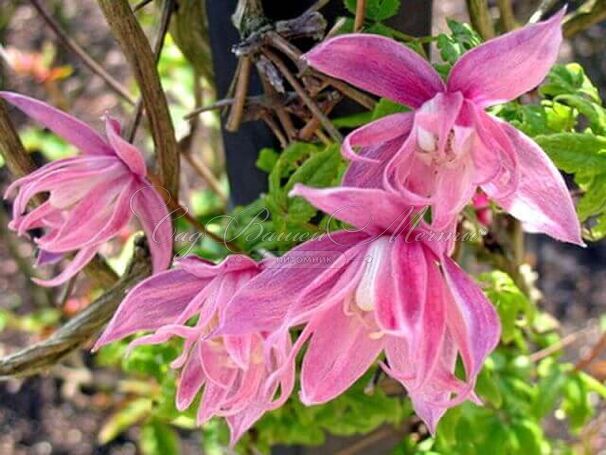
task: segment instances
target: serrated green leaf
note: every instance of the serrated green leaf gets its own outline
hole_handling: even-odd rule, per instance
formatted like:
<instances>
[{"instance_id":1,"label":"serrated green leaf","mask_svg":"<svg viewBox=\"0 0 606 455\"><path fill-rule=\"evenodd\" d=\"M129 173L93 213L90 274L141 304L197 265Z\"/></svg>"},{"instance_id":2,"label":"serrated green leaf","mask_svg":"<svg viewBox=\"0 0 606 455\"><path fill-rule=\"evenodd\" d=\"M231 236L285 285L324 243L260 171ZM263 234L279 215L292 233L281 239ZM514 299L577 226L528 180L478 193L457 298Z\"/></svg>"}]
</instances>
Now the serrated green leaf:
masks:
<instances>
[{"instance_id":1,"label":"serrated green leaf","mask_svg":"<svg viewBox=\"0 0 606 455\"><path fill-rule=\"evenodd\" d=\"M562 95L570 94L575 95L584 95L587 99L601 105L601 101L598 90L587 76L583 68L577 62L564 65L555 65L551 70L547 77L547 81L540 87L540 93L544 96L556 97Z\"/></svg>"},{"instance_id":2,"label":"serrated green leaf","mask_svg":"<svg viewBox=\"0 0 606 455\"><path fill-rule=\"evenodd\" d=\"M400 0L366 0L366 11L365 15L368 19L376 21L383 21L397 14L400 7ZM356 8L356 0L345 0L345 5L350 13L355 14Z\"/></svg>"},{"instance_id":3,"label":"serrated green leaf","mask_svg":"<svg viewBox=\"0 0 606 455\"><path fill-rule=\"evenodd\" d=\"M389 115L397 113L401 113L410 111L410 109L400 104L385 98L381 98L375 107L372 113L372 120L374 121Z\"/></svg>"}]
</instances>

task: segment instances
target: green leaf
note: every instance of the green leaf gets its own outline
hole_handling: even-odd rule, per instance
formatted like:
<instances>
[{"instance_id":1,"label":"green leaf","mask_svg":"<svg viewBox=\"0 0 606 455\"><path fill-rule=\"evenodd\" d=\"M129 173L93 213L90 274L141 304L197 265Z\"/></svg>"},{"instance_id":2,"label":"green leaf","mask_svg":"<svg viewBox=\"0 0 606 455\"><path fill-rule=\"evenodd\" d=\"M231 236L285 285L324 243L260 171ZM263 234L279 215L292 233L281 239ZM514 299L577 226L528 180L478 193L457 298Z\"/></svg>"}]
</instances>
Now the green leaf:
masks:
<instances>
[{"instance_id":1,"label":"green leaf","mask_svg":"<svg viewBox=\"0 0 606 455\"><path fill-rule=\"evenodd\" d=\"M488 285L486 292L488 297L496 307L500 317L502 325L502 333L501 337L504 343L508 343L514 340L522 322L526 325L530 324L534 318L536 309L532 303L516 285L510 276L504 272L496 270L492 272L482 274L479 279ZM521 315L525 317L524 321L519 320Z\"/></svg>"},{"instance_id":2,"label":"green leaf","mask_svg":"<svg viewBox=\"0 0 606 455\"><path fill-rule=\"evenodd\" d=\"M598 90L586 75L583 68L577 62L564 65L555 65L551 70L547 78L547 82L542 85L539 90L542 95L554 97L561 95L573 94L574 95L583 95L590 101L601 104L601 101Z\"/></svg>"},{"instance_id":3,"label":"green leaf","mask_svg":"<svg viewBox=\"0 0 606 455\"><path fill-rule=\"evenodd\" d=\"M440 55L445 64L443 65L438 65L437 69L443 76L447 75L452 65L467 51L481 44L482 40L480 36L474 31L472 27L467 24L458 22L453 20L446 20L451 33L438 35L437 40L437 46L440 52Z\"/></svg>"},{"instance_id":4,"label":"green leaf","mask_svg":"<svg viewBox=\"0 0 606 455\"><path fill-rule=\"evenodd\" d=\"M407 112L411 110L410 109L402 105L385 98L381 98L375 107L372 113L372 120L374 121L391 114Z\"/></svg>"},{"instance_id":5,"label":"green leaf","mask_svg":"<svg viewBox=\"0 0 606 455\"><path fill-rule=\"evenodd\" d=\"M365 15L368 19L376 21L382 21L396 15L400 8L400 0L366 0L366 11ZM345 5L350 13L355 14L356 8L356 0L345 0Z\"/></svg>"},{"instance_id":6,"label":"green leaf","mask_svg":"<svg viewBox=\"0 0 606 455\"><path fill-rule=\"evenodd\" d=\"M573 374L568 380L564 388L564 398L562 407L569 419L570 425L573 430L580 430L593 414L593 408L590 403L587 391L587 382L577 374Z\"/></svg>"},{"instance_id":7,"label":"green leaf","mask_svg":"<svg viewBox=\"0 0 606 455\"><path fill-rule=\"evenodd\" d=\"M145 418L151 413L152 407L152 401L148 398L141 398L130 402L125 406L117 411L108 418L101 428L97 437L100 444L106 444L114 439L120 434L136 424Z\"/></svg>"},{"instance_id":8,"label":"green leaf","mask_svg":"<svg viewBox=\"0 0 606 455\"><path fill-rule=\"evenodd\" d=\"M141 430L140 443L140 448L143 455L179 455L181 452L179 439L177 434L171 427L155 419L151 419Z\"/></svg>"},{"instance_id":9,"label":"green leaf","mask_svg":"<svg viewBox=\"0 0 606 455\"><path fill-rule=\"evenodd\" d=\"M261 170L265 172L270 173L276 164L278 160L279 156L275 150L268 148L263 148L260 152L258 158L256 162L256 166Z\"/></svg>"}]
</instances>

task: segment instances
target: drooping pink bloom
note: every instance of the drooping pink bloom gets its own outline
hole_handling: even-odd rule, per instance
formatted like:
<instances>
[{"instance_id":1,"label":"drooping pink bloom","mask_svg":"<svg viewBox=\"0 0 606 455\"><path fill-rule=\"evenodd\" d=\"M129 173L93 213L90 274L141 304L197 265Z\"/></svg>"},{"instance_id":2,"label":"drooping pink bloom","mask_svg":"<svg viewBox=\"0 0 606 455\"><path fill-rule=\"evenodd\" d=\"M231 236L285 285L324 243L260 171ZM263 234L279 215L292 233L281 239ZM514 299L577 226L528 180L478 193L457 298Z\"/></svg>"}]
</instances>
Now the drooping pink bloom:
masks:
<instances>
[{"instance_id":1,"label":"drooping pink bloom","mask_svg":"<svg viewBox=\"0 0 606 455\"><path fill-rule=\"evenodd\" d=\"M349 135L343 145L343 154L355 163L346 183L358 187L370 178L365 174L382 175L385 188L400 193L411 204L432 206L432 226L439 231L451 224L479 187L504 209L523 222L528 231L545 233L559 240L582 244L579 224L571 198L562 177L549 159L536 143L515 128L485 112L485 108L514 99L534 88L542 81L555 61L562 40L561 23L564 10L549 20L523 28L489 41L469 51L457 61L445 83L429 63L406 46L387 38L365 34L342 35L320 44L305 56L310 65L319 70L375 94L408 106L414 112L390 115L360 128Z\"/></svg>"},{"instance_id":2,"label":"drooping pink bloom","mask_svg":"<svg viewBox=\"0 0 606 455\"><path fill-rule=\"evenodd\" d=\"M263 330L280 337L288 329L301 324L306 324L291 353L292 358L309 339L301 370L301 400L309 405L327 402L345 391L384 353L386 372L401 382L407 390L417 413L433 432L439 419L449 407L468 399L478 402L473 389L484 360L498 343L500 331L498 316L479 288L446 254L447 249L434 232L410 222L411 210L398 195L377 189L344 187L320 190L297 185L291 194L303 197L320 209L360 229L335 232L302 244L281 257L239 291L229 305L219 333L240 334ZM465 370L465 381L454 376L456 355L461 357Z\"/></svg>"},{"instance_id":3,"label":"drooping pink bloom","mask_svg":"<svg viewBox=\"0 0 606 455\"><path fill-rule=\"evenodd\" d=\"M164 343L174 336L184 339L183 353L171 364L175 368L181 368L176 401L177 408L182 411L190 406L199 392L203 390L196 421L201 425L215 415L224 417L230 426L232 445L267 411L281 406L290 395L294 382L294 363L284 364L291 349L290 336L285 332L268 350L263 334L259 331L240 335L215 337L211 334L223 321L225 306L233 295L261 271L261 266L246 256L232 255L217 266L192 256L181 259L175 268L152 276L135 287L124 300L95 346L97 348L141 331L151 331L155 333L134 340L130 346ZM268 377L279 373L278 379L267 386Z\"/></svg>"},{"instance_id":4,"label":"drooping pink bloom","mask_svg":"<svg viewBox=\"0 0 606 455\"><path fill-rule=\"evenodd\" d=\"M8 226L22 236L30 229L42 228L45 234L35 240L40 249L38 265L56 262L69 253L76 253L71 262L61 274L51 280L34 280L45 286L56 286L67 281L86 266L105 242L116 236L129 222L135 214L148 238L155 273L169 267L172 256L172 237L170 216L162 198L146 178L146 166L140 151L121 137L119 122L111 117L106 117L106 138L100 135L83 122L42 102L16 93L0 92L0 96L77 148L82 153L77 156L52 162L30 174L13 182L6 191L5 198L18 190L13 205L13 219ZM45 202L30 212L26 211L29 202L36 194L50 194Z\"/></svg>"}]
</instances>

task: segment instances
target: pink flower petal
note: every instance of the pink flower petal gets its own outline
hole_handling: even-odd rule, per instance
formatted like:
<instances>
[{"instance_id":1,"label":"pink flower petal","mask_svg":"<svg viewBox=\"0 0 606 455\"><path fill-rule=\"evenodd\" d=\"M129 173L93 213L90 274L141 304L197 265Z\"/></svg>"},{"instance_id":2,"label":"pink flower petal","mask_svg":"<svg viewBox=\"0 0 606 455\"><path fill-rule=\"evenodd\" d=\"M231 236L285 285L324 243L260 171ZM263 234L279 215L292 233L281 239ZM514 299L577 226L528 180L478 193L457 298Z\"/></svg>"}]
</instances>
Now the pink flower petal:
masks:
<instances>
[{"instance_id":1,"label":"pink flower petal","mask_svg":"<svg viewBox=\"0 0 606 455\"><path fill-rule=\"evenodd\" d=\"M303 197L310 203L330 216L343 221L359 229L372 234L381 234L395 231L402 226L409 224L415 212L410 201L403 198L396 194L379 189L368 188L340 187L322 189L307 187L297 183L289 195ZM427 200L419 197L418 204L422 207Z\"/></svg>"},{"instance_id":2,"label":"pink flower petal","mask_svg":"<svg viewBox=\"0 0 606 455\"><path fill-rule=\"evenodd\" d=\"M125 337L139 331L156 330L165 325L174 322L187 307L189 302L200 292L203 286L200 279L182 270L176 269L159 273L143 281L128 293L105 330L95 345L95 349Z\"/></svg>"},{"instance_id":3,"label":"pink flower petal","mask_svg":"<svg viewBox=\"0 0 606 455\"><path fill-rule=\"evenodd\" d=\"M72 144L82 152L86 154L95 155L112 155L114 154L111 148L99 134L83 122L41 101L11 92L0 92L0 96L18 108L26 114L52 131L56 134Z\"/></svg>"},{"instance_id":4,"label":"pink flower petal","mask_svg":"<svg viewBox=\"0 0 606 455\"><path fill-rule=\"evenodd\" d=\"M288 314L294 304L300 299L304 292L308 292L310 284L324 274L337 275L342 271L342 257L353 247L369 237L364 233L338 232L309 241L295 248L276 260L275 264L265 269L237 292L227 306L219 333L233 335L276 330L301 314ZM322 304L321 299L308 300L303 310L310 311L316 306ZM330 280L326 280L327 286L331 286Z\"/></svg>"},{"instance_id":5,"label":"pink flower petal","mask_svg":"<svg viewBox=\"0 0 606 455\"><path fill-rule=\"evenodd\" d=\"M561 23L565 12L563 8L561 11L545 22L527 26L489 41L471 50L462 56L453 67L448 82L448 91L453 92L459 91L482 108L512 100L536 87L545 77L556 60L562 40Z\"/></svg>"},{"instance_id":6,"label":"pink flower petal","mask_svg":"<svg viewBox=\"0 0 606 455\"><path fill-rule=\"evenodd\" d=\"M106 130L108 139L110 144L119 158L124 162L133 173L141 177L145 177L147 172L145 161L140 151L134 146L123 139L120 135L119 123L115 119L111 119L108 115L106 119Z\"/></svg>"},{"instance_id":7,"label":"pink flower petal","mask_svg":"<svg viewBox=\"0 0 606 455\"><path fill-rule=\"evenodd\" d=\"M456 263L447 257L442 257L442 264L444 275L452 297L452 303L447 305L447 318L448 328L460 352L465 368L467 384L472 388L477 376L486 358L498 344L500 336L500 322L493 305L489 302L476 283L462 271Z\"/></svg>"},{"instance_id":8,"label":"pink flower petal","mask_svg":"<svg viewBox=\"0 0 606 455\"><path fill-rule=\"evenodd\" d=\"M416 108L439 92L444 91L444 84L438 74L428 62L408 47L391 39L375 35L363 34L349 34L330 39L317 46L304 56L312 67L331 76L344 80L349 83L379 96L385 97L411 107Z\"/></svg>"},{"instance_id":9,"label":"pink flower petal","mask_svg":"<svg viewBox=\"0 0 606 455\"><path fill-rule=\"evenodd\" d=\"M358 147L362 148L373 147L408 134L412 128L413 118L413 114L409 113L398 113L387 116L365 125L357 129L348 135L345 139L342 146L342 153L344 157L353 161L359 160L364 161L376 162L376 158L359 155L354 151L354 147Z\"/></svg>"},{"instance_id":10,"label":"pink flower petal","mask_svg":"<svg viewBox=\"0 0 606 455\"><path fill-rule=\"evenodd\" d=\"M374 336L377 330L375 326L367 324L356 315L346 316L341 306L335 306L316 316L317 321L313 323L313 334L303 361L301 373L301 401L307 405L319 404L329 401L344 392L358 379L364 374L377 358L383 347L383 341Z\"/></svg>"},{"instance_id":11,"label":"pink flower petal","mask_svg":"<svg viewBox=\"0 0 606 455\"><path fill-rule=\"evenodd\" d=\"M46 280L34 278L31 280L40 286L49 287L55 287L65 283L82 270L92 259L98 251L98 246L92 246L90 247L86 247L78 251L78 252L70 262L68 266L59 275L52 279Z\"/></svg>"},{"instance_id":12,"label":"pink flower petal","mask_svg":"<svg viewBox=\"0 0 606 455\"><path fill-rule=\"evenodd\" d=\"M131 199L131 210L137 217L139 222L145 233L152 254L153 268L154 273L164 270L171 264L173 249L172 224L170 215L164 201L153 186L142 183L138 190L133 193Z\"/></svg>"},{"instance_id":13,"label":"pink flower petal","mask_svg":"<svg viewBox=\"0 0 606 455\"><path fill-rule=\"evenodd\" d=\"M522 221L524 228L529 232L546 234L558 240L583 245L580 223L577 217L572 199L561 174L540 147L531 139L515 128L504 122L500 122L501 127L512 141L518 155L520 174L520 181L516 191L505 197L500 197L498 184L492 183L487 184L482 187L487 194L512 215Z\"/></svg>"}]
</instances>

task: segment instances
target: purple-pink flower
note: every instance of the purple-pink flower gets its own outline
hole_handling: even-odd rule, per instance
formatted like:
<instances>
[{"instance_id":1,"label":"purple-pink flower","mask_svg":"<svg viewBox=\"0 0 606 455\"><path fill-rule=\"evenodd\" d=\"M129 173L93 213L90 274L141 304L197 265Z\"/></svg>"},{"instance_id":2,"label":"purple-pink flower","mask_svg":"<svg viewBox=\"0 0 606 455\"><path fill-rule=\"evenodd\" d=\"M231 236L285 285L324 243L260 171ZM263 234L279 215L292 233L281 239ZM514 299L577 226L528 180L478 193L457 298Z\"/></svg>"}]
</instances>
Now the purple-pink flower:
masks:
<instances>
[{"instance_id":1,"label":"purple-pink flower","mask_svg":"<svg viewBox=\"0 0 606 455\"><path fill-rule=\"evenodd\" d=\"M383 369L407 388L417 413L433 432L439 419L449 407L469 399L479 402L473 391L477 376L485 359L498 343L501 328L497 314L479 288L447 255L448 242L430 241L436 234L414 220L415 214L400 196L380 189L344 187L320 190L297 185L290 194L303 197L320 209L361 230L338 231L300 245L278 259L239 291L228 306L219 333L236 335L263 331L272 332L266 341L270 347L294 326L305 325L290 354L293 359L305 342L310 341L303 359L301 375L301 400L308 405L323 403L341 394L366 372L384 354ZM465 380L459 379L454 374L457 355L461 357L465 370Z\"/></svg>"},{"instance_id":2,"label":"purple-pink flower","mask_svg":"<svg viewBox=\"0 0 606 455\"><path fill-rule=\"evenodd\" d=\"M217 327L223 324L226 305L233 295L261 271L262 266L246 256L232 255L217 266L192 256L181 259L175 268L152 276L135 287L126 297L96 344L96 348L139 332L150 331L155 333L134 340L130 346L164 343L174 336L184 339L183 353L171 364L175 368L181 368L177 392L177 408L182 411L190 406L200 391L203 390L197 415L197 424L202 424L214 416L224 417L230 427L232 445L267 411L281 406L290 395L294 382L294 362L288 358L291 348L290 335L286 333L274 338L272 345L266 348L264 334L259 331L228 336L212 336Z\"/></svg>"},{"instance_id":3,"label":"purple-pink flower","mask_svg":"<svg viewBox=\"0 0 606 455\"><path fill-rule=\"evenodd\" d=\"M146 178L146 165L140 151L120 136L120 125L118 121L108 116L106 120L106 138L100 135L83 122L42 102L16 93L0 92L0 96L77 148L81 155L52 162L30 174L13 182L6 191L5 198L17 191L13 206L13 218L9 227L24 236L31 229L42 228L45 234L35 240L40 249L38 265L60 261L66 254L75 253L74 257L62 273L50 280L35 280L39 285L56 286L65 282L82 270L106 242L117 235L129 222L136 215L148 238L155 272L163 270L169 266L172 256L172 238L170 217L163 199ZM47 193L49 197L40 205L27 213L28 204L35 195Z\"/></svg>"},{"instance_id":4,"label":"purple-pink flower","mask_svg":"<svg viewBox=\"0 0 606 455\"><path fill-rule=\"evenodd\" d=\"M544 78L555 61L562 40L561 23L563 10L548 21L528 26L487 42L469 51L457 61L445 83L429 63L406 46L388 38L364 34L343 35L322 43L304 56L310 65L319 70L380 96L388 98L412 108L414 112L390 115L360 128L349 135L342 146L344 155L354 161L344 183L353 186L366 186L380 177L382 186L401 195L411 204L432 206L432 227L441 230L451 225L479 187L505 210L523 222L527 231L545 233L559 240L582 244L579 224L570 195L559 172L537 144L521 132L484 111L487 107L512 100L536 87Z\"/></svg>"}]
</instances>

